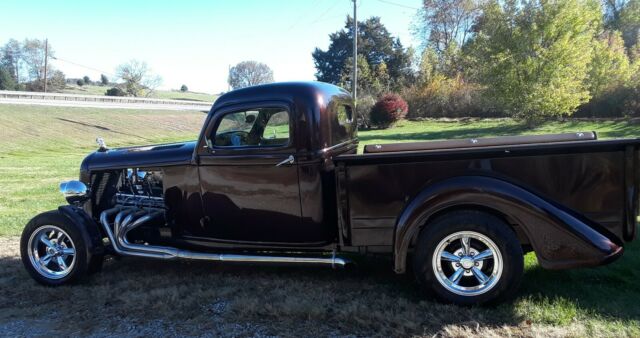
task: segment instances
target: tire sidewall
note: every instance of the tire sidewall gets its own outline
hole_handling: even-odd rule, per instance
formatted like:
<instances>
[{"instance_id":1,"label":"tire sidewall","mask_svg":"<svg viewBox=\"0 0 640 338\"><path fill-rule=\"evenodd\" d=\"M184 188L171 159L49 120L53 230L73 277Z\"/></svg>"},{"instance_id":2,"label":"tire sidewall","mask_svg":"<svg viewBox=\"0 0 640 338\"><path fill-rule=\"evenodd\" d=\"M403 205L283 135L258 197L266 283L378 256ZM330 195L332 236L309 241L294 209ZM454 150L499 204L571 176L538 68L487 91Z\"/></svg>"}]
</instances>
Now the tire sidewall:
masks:
<instances>
[{"instance_id":1,"label":"tire sidewall","mask_svg":"<svg viewBox=\"0 0 640 338\"><path fill-rule=\"evenodd\" d=\"M467 305L496 304L511 297L518 289L524 269L523 251L513 230L501 219L488 213L471 211L460 211L441 216L426 225L421 231L416 244L414 258L414 269L418 282L427 293L446 303L453 303L461 305ZM500 251L503 262L503 269L502 274L496 285L486 292L475 296L465 296L454 293L446 289L438 280L432 264L432 260L437 246L446 236L461 231L473 231L483 234L493 241Z\"/></svg>"},{"instance_id":2,"label":"tire sidewall","mask_svg":"<svg viewBox=\"0 0 640 338\"><path fill-rule=\"evenodd\" d=\"M81 231L76 224L67 219L65 216L56 211L50 211L38 215L29 221L22 233L20 247L21 259L27 271L38 283L49 286L54 286L76 282L82 279L87 273L88 263L88 253L85 241ZM75 247L75 263L68 274L62 278L58 279L52 279L40 274L32 264L28 253L30 236L39 228L46 225L51 225L61 228L71 239Z\"/></svg>"}]
</instances>

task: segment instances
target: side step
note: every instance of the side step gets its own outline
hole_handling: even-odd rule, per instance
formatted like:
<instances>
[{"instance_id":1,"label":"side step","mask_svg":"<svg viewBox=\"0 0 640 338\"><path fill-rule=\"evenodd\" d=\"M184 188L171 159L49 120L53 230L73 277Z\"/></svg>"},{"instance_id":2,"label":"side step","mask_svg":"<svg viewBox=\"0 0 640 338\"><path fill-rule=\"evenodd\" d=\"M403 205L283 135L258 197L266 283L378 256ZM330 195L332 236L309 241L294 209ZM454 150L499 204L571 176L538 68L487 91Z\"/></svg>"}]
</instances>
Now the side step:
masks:
<instances>
[{"instance_id":1,"label":"side step","mask_svg":"<svg viewBox=\"0 0 640 338\"><path fill-rule=\"evenodd\" d=\"M243 263L294 265L316 265L329 266L333 268L343 268L352 263L350 260L336 256L334 251L331 257L274 256L266 255L255 255L212 253L197 252L170 247L145 245L131 243L125 238L128 232L143 224L163 216L163 211L147 211L132 207L117 207L101 212L100 221L114 250L120 255L170 260L175 259L204 260L213 261ZM114 214L113 229L109 220Z\"/></svg>"}]
</instances>

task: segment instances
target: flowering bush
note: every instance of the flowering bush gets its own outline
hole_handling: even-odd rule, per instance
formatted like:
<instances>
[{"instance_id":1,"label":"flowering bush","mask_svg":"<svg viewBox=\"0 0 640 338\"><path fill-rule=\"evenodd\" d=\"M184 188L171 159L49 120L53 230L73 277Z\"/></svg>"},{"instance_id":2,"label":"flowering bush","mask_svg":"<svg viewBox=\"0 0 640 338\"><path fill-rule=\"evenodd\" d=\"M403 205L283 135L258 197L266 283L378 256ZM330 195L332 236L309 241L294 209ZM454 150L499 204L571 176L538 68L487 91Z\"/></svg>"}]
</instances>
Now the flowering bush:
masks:
<instances>
[{"instance_id":1,"label":"flowering bush","mask_svg":"<svg viewBox=\"0 0 640 338\"><path fill-rule=\"evenodd\" d=\"M398 94L390 93L391 94L386 94L379 98L379 99L372 108L370 115L371 123L381 128L387 128L407 115L408 110L408 106L405 100L402 99Z\"/></svg>"}]
</instances>

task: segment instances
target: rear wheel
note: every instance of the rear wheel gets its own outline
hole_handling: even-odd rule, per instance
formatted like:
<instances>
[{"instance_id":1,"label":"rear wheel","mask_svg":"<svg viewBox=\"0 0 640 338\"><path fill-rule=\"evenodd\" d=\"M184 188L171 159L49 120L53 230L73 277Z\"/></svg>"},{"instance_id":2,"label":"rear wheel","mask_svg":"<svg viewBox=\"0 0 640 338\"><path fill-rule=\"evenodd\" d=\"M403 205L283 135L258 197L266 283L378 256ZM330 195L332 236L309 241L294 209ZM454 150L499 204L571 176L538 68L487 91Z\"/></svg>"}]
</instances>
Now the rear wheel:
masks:
<instances>
[{"instance_id":1,"label":"rear wheel","mask_svg":"<svg viewBox=\"0 0 640 338\"><path fill-rule=\"evenodd\" d=\"M426 225L420 234L415 248L414 269L418 281L425 291L442 301L464 305L496 303L513 295L518 288L523 272L523 254L519 242L512 229L501 219L491 214L477 211L456 211L441 216Z\"/></svg>"},{"instance_id":2,"label":"rear wheel","mask_svg":"<svg viewBox=\"0 0 640 338\"><path fill-rule=\"evenodd\" d=\"M56 211L51 211L36 216L29 222L23 231L21 239L21 256L23 264L31 276L38 282L45 285L54 286L76 281L86 276L90 270L85 242L81 232L74 223Z\"/></svg>"}]
</instances>

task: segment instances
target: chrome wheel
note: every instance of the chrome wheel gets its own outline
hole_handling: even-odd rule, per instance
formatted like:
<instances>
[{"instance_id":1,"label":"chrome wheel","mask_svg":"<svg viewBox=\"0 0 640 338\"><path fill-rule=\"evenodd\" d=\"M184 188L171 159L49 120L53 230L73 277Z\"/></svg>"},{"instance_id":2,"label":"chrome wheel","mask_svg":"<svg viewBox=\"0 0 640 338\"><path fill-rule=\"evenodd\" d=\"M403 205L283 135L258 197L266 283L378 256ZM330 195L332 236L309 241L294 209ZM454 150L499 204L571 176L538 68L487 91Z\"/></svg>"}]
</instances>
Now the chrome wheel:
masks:
<instances>
[{"instance_id":1,"label":"chrome wheel","mask_svg":"<svg viewBox=\"0 0 640 338\"><path fill-rule=\"evenodd\" d=\"M75 264L76 258L75 246L70 236L59 227L52 225L44 225L35 230L31 235L28 242L28 255L32 265L38 273L47 278L52 279L61 279L68 275L72 270Z\"/></svg>"},{"instance_id":2,"label":"chrome wheel","mask_svg":"<svg viewBox=\"0 0 640 338\"><path fill-rule=\"evenodd\" d=\"M432 263L433 270L439 283L449 291L462 296L476 296L487 292L495 286L502 275L503 269L503 262L502 255L496 244L488 237L480 233L472 231L461 231L452 234L443 239L437 246L434 252Z\"/></svg>"}]
</instances>

